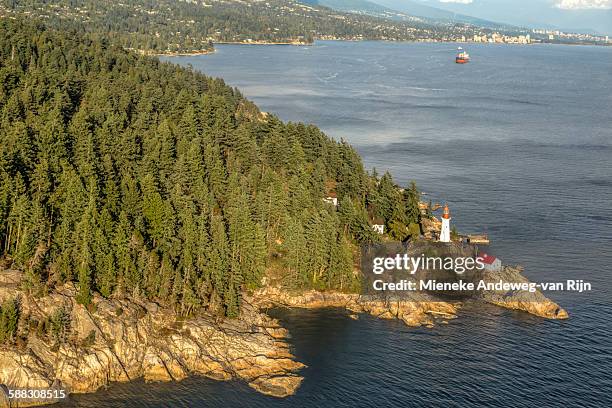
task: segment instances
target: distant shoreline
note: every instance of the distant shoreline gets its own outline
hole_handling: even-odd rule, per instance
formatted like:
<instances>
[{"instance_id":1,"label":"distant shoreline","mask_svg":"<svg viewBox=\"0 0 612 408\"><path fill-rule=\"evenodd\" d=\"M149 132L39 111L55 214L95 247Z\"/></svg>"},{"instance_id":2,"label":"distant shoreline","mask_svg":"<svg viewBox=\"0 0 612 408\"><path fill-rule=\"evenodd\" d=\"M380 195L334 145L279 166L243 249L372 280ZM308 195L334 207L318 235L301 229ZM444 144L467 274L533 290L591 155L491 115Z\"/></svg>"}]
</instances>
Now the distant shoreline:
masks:
<instances>
[{"instance_id":1,"label":"distant shoreline","mask_svg":"<svg viewBox=\"0 0 612 408\"><path fill-rule=\"evenodd\" d=\"M176 51L178 52L165 52L159 53L149 52L142 50L134 50L142 55L159 57L162 56L174 57L179 56L194 56L212 54L216 52L214 48L210 50L188 51L182 52Z\"/></svg>"},{"instance_id":2,"label":"distant shoreline","mask_svg":"<svg viewBox=\"0 0 612 408\"><path fill-rule=\"evenodd\" d=\"M473 45L496 46L531 46L546 45L579 46L612 47L612 43L603 44L595 43L576 43L554 42L535 42L526 44L508 43L471 42L451 41L423 40L386 40L376 39L372 40L364 39L359 40L349 39L317 39L311 43L297 42L266 42L226 41L214 42L213 45L242 45L265 46L314 46L317 42L322 41L353 42L374 42L397 43L408 43L431 44L439 43L446 44L459 44L467 46ZM217 51L214 47L212 50L189 51L182 52L178 51L174 52L168 52L154 53L141 50L133 50L143 55L162 57L195 56L213 54Z\"/></svg>"},{"instance_id":3,"label":"distant shoreline","mask_svg":"<svg viewBox=\"0 0 612 408\"><path fill-rule=\"evenodd\" d=\"M163 56L167 57L190 56L195 56L213 54L217 51L214 47L213 49L209 50L187 51L159 52L151 52L143 50L132 50L137 52L142 55L154 56L159 57ZM214 45L220 45L218 44L229 45L282 45L305 46L309 46L315 43L283 42L242 42L236 41L232 42L228 41L224 41L222 42L215 42Z\"/></svg>"},{"instance_id":4,"label":"distant shoreline","mask_svg":"<svg viewBox=\"0 0 612 408\"><path fill-rule=\"evenodd\" d=\"M239 45L282 45L305 46L309 46L314 44L314 42L288 42L286 41L282 42L260 41L252 41L248 42L244 41L221 41L219 42L213 42L214 45L220 44Z\"/></svg>"}]
</instances>

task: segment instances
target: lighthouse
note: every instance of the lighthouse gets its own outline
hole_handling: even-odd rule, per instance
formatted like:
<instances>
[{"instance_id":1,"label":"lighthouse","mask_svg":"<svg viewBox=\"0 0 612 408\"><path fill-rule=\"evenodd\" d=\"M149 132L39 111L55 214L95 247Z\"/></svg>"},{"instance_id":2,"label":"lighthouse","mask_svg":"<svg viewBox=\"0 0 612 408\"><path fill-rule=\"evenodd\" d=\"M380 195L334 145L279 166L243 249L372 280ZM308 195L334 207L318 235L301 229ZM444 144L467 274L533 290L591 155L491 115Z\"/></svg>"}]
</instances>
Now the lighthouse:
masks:
<instances>
[{"instance_id":1,"label":"lighthouse","mask_svg":"<svg viewBox=\"0 0 612 408\"><path fill-rule=\"evenodd\" d=\"M439 241L447 243L451 242L450 233L450 219L451 221L450 212L448 206L449 205L445 205L443 212L442 219L442 223Z\"/></svg>"}]
</instances>

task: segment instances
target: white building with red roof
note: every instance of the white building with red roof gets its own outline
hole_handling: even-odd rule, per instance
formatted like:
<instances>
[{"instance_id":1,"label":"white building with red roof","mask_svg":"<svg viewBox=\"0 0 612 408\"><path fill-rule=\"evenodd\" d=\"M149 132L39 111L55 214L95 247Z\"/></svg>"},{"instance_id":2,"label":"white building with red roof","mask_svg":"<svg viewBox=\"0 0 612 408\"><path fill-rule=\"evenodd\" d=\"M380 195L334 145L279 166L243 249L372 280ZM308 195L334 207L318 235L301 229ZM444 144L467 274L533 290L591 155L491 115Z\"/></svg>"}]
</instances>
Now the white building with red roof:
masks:
<instances>
[{"instance_id":1,"label":"white building with red roof","mask_svg":"<svg viewBox=\"0 0 612 408\"><path fill-rule=\"evenodd\" d=\"M480 257L484 265L484 269L490 271L497 271L501 270L502 264L500 259L492 255L490 255L486 253L479 255L479 259Z\"/></svg>"}]
</instances>

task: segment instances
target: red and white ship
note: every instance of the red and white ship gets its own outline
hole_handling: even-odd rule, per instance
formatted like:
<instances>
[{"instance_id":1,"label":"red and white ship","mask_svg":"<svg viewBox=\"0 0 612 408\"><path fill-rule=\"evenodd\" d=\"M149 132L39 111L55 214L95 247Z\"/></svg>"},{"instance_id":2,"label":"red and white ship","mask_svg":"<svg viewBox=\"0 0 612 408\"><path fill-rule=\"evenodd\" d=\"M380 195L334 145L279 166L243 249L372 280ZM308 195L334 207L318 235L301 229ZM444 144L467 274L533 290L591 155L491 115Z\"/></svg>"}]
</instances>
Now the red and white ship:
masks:
<instances>
[{"instance_id":1,"label":"red and white ship","mask_svg":"<svg viewBox=\"0 0 612 408\"><path fill-rule=\"evenodd\" d=\"M456 63L459 64L465 64L469 62L470 60L470 55L460 47L458 49L458 53L456 57Z\"/></svg>"}]
</instances>

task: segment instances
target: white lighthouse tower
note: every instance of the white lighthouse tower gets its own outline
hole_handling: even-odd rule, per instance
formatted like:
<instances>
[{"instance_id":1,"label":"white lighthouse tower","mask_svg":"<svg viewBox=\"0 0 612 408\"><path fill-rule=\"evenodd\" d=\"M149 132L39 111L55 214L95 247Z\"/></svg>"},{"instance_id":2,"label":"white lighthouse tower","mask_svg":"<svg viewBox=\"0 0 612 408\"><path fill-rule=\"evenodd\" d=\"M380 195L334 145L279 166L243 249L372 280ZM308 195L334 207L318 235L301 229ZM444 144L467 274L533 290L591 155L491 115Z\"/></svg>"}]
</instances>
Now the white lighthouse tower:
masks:
<instances>
[{"instance_id":1,"label":"white lighthouse tower","mask_svg":"<svg viewBox=\"0 0 612 408\"><path fill-rule=\"evenodd\" d=\"M450 221L451 219L449 210L448 205L445 205L443 212L442 219L442 223L439 241L447 243L451 242L450 233Z\"/></svg>"}]
</instances>

